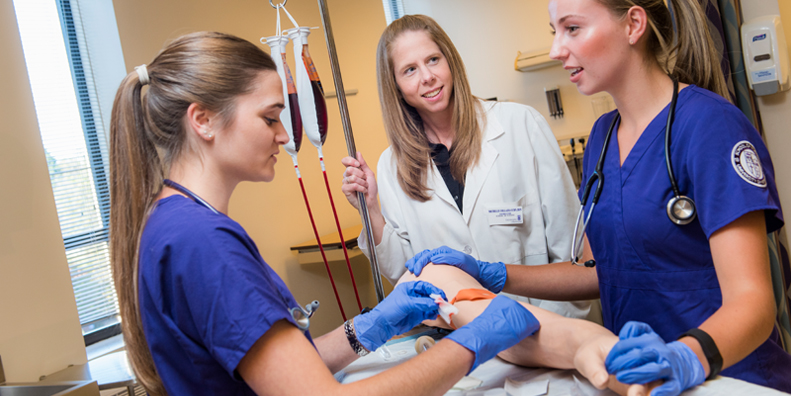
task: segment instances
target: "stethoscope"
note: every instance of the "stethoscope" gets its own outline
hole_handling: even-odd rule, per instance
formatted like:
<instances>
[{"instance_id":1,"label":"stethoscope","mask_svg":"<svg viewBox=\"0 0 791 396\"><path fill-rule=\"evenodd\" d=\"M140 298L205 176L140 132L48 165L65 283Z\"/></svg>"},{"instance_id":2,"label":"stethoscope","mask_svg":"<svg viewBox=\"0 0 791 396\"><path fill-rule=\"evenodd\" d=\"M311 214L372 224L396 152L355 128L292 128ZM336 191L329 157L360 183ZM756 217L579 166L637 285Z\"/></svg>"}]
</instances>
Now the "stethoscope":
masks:
<instances>
[{"instance_id":1,"label":"stethoscope","mask_svg":"<svg viewBox=\"0 0 791 396\"><path fill-rule=\"evenodd\" d=\"M586 183L581 200L581 207L575 225L571 251L571 264L588 267L595 267L595 260L589 260L582 264L577 262L578 256L585 230L589 222L590 218L603 190L604 176L602 171L610 139L616 124L620 119L620 115L616 114L605 138L603 147L595 169ZM668 202L666 208L668 217L675 225L687 225L696 218L696 209L694 201L681 193L676 181L672 167L670 152L671 131L679 91L677 79L673 78L674 91L669 109L665 132L664 153L667 169L674 196ZM599 182L593 195L591 207L580 230L579 226L584 214L585 205L590 194L593 184L597 179Z\"/></svg>"},{"instance_id":2,"label":"stethoscope","mask_svg":"<svg viewBox=\"0 0 791 396\"><path fill-rule=\"evenodd\" d=\"M304 307L298 306L290 308L289 309L290 314L294 320L298 328L303 331L307 331L310 324L309 320L313 315L319 306L319 300L315 300ZM207 208L216 214L220 213L213 206L185 187L169 179L164 179L163 184L180 192L186 195L192 199L198 204Z\"/></svg>"}]
</instances>

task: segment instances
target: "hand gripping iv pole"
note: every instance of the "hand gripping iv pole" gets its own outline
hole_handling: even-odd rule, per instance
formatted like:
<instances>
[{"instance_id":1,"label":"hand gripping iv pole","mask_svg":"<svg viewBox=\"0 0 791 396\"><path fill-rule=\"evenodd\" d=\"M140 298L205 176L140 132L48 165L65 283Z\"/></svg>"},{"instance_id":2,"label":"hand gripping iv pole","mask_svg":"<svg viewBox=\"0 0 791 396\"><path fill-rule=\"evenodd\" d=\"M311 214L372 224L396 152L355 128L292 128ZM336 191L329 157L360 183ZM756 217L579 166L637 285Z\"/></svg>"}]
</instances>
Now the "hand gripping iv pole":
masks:
<instances>
[{"instance_id":1,"label":"hand gripping iv pole","mask_svg":"<svg viewBox=\"0 0 791 396\"><path fill-rule=\"evenodd\" d=\"M320 12L322 19L329 57L337 96L348 154L356 159L356 150L342 79L330 20L326 0L318 0ZM359 210L364 226L368 243L368 249L373 280L378 302L381 302L385 297L376 253L373 235L371 230L370 217L367 209L365 196L362 192L358 192Z\"/></svg>"}]
</instances>

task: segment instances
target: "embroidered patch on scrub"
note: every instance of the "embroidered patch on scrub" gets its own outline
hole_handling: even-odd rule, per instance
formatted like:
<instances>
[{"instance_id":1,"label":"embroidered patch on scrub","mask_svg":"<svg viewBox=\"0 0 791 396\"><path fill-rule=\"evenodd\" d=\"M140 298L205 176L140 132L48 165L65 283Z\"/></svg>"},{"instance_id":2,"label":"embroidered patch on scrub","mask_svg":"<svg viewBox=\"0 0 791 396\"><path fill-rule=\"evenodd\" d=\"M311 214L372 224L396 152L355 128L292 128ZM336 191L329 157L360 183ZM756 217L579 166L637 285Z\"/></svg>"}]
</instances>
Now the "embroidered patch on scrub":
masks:
<instances>
[{"instance_id":1,"label":"embroidered patch on scrub","mask_svg":"<svg viewBox=\"0 0 791 396\"><path fill-rule=\"evenodd\" d=\"M766 177L763 171L759 157L754 146L749 141L740 141L733 147L731 158L733 166L739 176L748 183L758 187L766 188L767 184Z\"/></svg>"}]
</instances>

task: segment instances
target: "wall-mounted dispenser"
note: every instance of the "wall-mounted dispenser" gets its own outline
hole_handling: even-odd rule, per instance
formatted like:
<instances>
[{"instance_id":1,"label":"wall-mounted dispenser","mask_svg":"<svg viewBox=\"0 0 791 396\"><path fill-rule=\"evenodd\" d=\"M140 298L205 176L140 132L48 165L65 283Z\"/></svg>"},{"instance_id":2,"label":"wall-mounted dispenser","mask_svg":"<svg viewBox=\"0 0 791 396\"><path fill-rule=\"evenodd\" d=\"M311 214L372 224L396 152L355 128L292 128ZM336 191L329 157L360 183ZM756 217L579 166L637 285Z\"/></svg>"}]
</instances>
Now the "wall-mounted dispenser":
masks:
<instances>
[{"instance_id":1,"label":"wall-mounted dispenser","mask_svg":"<svg viewBox=\"0 0 791 396\"><path fill-rule=\"evenodd\" d=\"M545 89L549 110L550 115L554 118L562 118L564 114L562 103L561 101L559 87L555 86L556 87L546 88Z\"/></svg>"},{"instance_id":2,"label":"wall-mounted dispenser","mask_svg":"<svg viewBox=\"0 0 791 396\"><path fill-rule=\"evenodd\" d=\"M788 50L781 21L779 15L769 15L756 18L744 23L741 28L744 60L750 86L757 96L769 95L791 88L791 79L789 79L789 65Z\"/></svg>"},{"instance_id":3,"label":"wall-mounted dispenser","mask_svg":"<svg viewBox=\"0 0 791 396\"><path fill-rule=\"evenodd\" d=\"M560 65L563 63L552 59L548 56L551 49L547 48L543 50L524 53L518 51L515 63L515 70L522 72L534 71L540 69L553 66Z\"/></svg>"}]
</instances>

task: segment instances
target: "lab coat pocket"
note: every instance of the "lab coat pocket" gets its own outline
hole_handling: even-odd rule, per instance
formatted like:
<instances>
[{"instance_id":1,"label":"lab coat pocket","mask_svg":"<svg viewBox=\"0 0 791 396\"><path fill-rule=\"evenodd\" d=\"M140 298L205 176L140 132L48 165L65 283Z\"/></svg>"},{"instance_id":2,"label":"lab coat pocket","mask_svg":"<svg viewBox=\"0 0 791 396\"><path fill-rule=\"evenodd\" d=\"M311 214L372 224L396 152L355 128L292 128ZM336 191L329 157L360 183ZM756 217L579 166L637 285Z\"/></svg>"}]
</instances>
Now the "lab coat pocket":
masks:
<instances>
[{"instance_id":1,"label":"lab coat pocket","mask_svg":"<svg viewBox=\"0 0 791 396\"><path fill-rule=\"evenodd\" d=\"M532 194L527 193L514 202L491 204L486 205L490 236L500 249L498 256L510 263L525 264L525 257L530 256L545 257L547 248L543 223L543 217L539 201L532 198Z\"/></svg>"}]
</instances>

